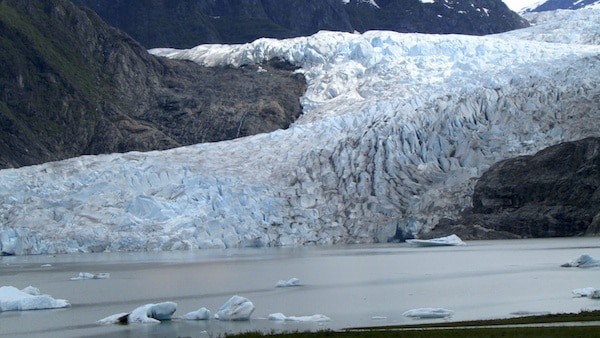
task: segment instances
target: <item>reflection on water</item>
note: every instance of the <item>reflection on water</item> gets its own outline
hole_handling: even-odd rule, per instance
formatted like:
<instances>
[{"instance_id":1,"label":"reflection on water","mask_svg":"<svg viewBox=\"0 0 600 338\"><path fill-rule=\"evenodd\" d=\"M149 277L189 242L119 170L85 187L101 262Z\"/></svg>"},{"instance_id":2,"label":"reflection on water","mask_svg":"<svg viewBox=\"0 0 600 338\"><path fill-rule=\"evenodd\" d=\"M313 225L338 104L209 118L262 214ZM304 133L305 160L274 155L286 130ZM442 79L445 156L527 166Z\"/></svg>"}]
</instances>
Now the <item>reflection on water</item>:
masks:
<instances>
[{"instance_id":1,"label":"reflection on water","mask_svg":"<svg viewBox=\"0 0 600 338\"><path fill-rule=\"evenodd\" d=\"M600 258L600 240L593 238L468 242L466 247L414 248L404 244L360 246L210 250L189 252L149 253L113 253L46 256L0 257L0 284L21 288L32 285L55 297L69 299L72 308L60 310L0 313L0 336L44 337L48 335L66 337L212 336L225 332L315 330L319 329L415 323L401 314L407 310L422 307L442 307L455 311L454 320L506 317L518 312L575 312L585 308L599 308L598 302L584 298L573 298L570 290L589 286L600 287L598 276L600 269L562 269L559 264L585 253ZM214 312L235 293L248 298L257 306L250 322L220 322L215 320L188 322L176 319L165 323L122 326L99 326L96 321L112 314L129 311L143 304L170 301L178 303L177 317L204 306ZM281 312L289 316L323 314L333 319L326 323L301 323L266 321L268 314ZM111 277L105 280L69 281L80 272L109 272ZM275 288L275 282L298 277L303 286L291 288Z\"/></svg>"}]
</instances>

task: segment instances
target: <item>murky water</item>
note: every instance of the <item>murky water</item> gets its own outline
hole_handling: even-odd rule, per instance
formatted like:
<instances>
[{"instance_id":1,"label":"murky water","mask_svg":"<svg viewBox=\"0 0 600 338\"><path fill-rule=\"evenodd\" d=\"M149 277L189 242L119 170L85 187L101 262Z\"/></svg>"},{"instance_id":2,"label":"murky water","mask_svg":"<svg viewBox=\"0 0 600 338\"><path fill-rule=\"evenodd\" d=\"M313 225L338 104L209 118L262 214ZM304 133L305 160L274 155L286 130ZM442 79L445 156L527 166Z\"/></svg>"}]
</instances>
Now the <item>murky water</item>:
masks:
<instances>
[{"instance_id":1,"label":"murky water","mask_svg":"<svg viewBox=\"0 0 600 338\"><path fill-rule=\"evenodd\" d=\"M0 257L0 285L10 285L21 288L31 285L52 296L69 300L73 306L66 309L0 313L0 337L82 337L86 336L131 337L147 336L164 337L202 337L215 336L225 332L319 330L317 329L416 323L413 319L401 316L405 310L423 307L442 307L455 311L454 320L508 317L514 312L577 312L583 309L600 309L600 301L572 297L571 290L588 286L600 287L600 268L591 269L561 268L560 264L585 253L600 259L600 239L596 238L555 239L502 241L472 241L465 247L415 248L405 244L362 246L208 250L192 252L92 254L45 256ZM143 304L170 301L178 303L177 317L204 306L214 312L232 296L237 294L248 298L257 306L250 322L221 322L214 320L193 322L177 320L158 324L112 325L96 325L96 321L112 314L130 311ZM284 323L265 320L268 315L277 312L296 316L322 314L332 318L331 323ZM71 281L79 272L110 273L110 279ZM290 288L275 288L276 281L298 277L303 286Z\"/></svg>"}]
</instances>

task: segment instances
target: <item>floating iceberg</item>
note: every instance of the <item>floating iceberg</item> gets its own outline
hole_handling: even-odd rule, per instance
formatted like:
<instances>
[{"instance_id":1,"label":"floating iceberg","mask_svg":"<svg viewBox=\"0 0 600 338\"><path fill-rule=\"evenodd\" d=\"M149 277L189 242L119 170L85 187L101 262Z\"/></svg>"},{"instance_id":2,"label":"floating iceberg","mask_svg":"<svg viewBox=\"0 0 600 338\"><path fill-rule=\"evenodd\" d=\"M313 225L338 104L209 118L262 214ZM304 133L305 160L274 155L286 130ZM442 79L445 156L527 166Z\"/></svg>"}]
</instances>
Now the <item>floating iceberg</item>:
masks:
<instances>
[{"instance_id":1,"label":"floating iceberg","mask_svg":"<svg viewBox=\"0 0 600 338\"><path fill-rule=\"evenodd\" d=\"M467 244L461 240L457 235L454 234L449 236L431 239L427 240L413 239L405 240L408 244L424 247L437 246L463 246Z\"/></svg>"},{"instance_id":2,"label":"floating iceberg","mask_svg":"<svg viewBox=\"0 0 600 338\"><path fill-rule=\"evenodd\" d=\"M62 299L55 299L48 295L41 295L38 288L30 286L22 290L20 290L12 286L2 286L0 289L0 312L7 311L24 311L29 310L52 309L69 307L70 303L66 300Z\"/></svg>"},{"instance_id":3,"label":"floating iceberg","mask_svg":"<svg viewBox=\"0 0 600 338\"><path fill-rule=\"evenodd\" d=\"M187 320L206 320L210 319L211 315L211 312L207 309L203 307L195 311L189 312L183 316L182 315L182 319Z\"/></svg>"},{"instance_id":4,"label":"floating iceberg","mask_svg":"<svg viewBox=\"0 0 600 338\"><path fill-rule=\"evenodd\" d=\"M286 281L284 280L280 280L276 283L276 287L291 287L300 286L300 281L299 279L294 277Z\"/></svg>"},{"instance_id":5,"label":"floating iceberg","mask_svg":"<svg viewBox=\"0 0 600 338\"><path fill-rule=\"evenodd\" d=\"M453 311L441 308L420 308L416 309L412 309L407 311L403 313L404 316L419 319L423 319L444 318L449 317L453 315Z\"/></svg>"},{"instance_id":6,"label":"floating iceberg","mask_svg":"<svg viewBox=\"0 0 600 338\"><path fill-rule=\"evenodd\" d=\"M600 289L598 289L591 287L587 287L585 288L576 289L572 290L572 292L575 296L580 297L586 297L592 299L600 299Z\"/></svg>"},{"instance_id":7,"label":"floating iceberg","mask_svg":"<svg viewBox=\"0 0 600 338\"><path fill-rule=\"evenodd\" d=\"M331 321L330 317L320 314L316 314L308 316L286 316L281 313L275 313L269 314L268 319L275 321L284 321L307 322L320 322Z\"/></svg>"},{"instance_id":8,"label":"floating iceberg","mask_svg":"<svg viewBox=\"0 0 600 338\"><path fill-rule=\"evenodd\" d=\"M226 303L222 305L218 312L215 314L215 318L219 320L228 321L249 320L251 315L255 309L253 303L246 298L236 295L229 299Z\"/></svg>"},{"instance_id":9,"label":"floating iceberg","mask_svg":"<svg viewBox=\"0 0 600 338\"><path fill-rule=\"evenodd\" d=\"M135 309L130 313L120 313L112 315L98 321L99 324L116 324L139 323L158 323L161 321L171 320L173 314L176 310L177 304L173 302L161 302L163 303L151 304L146 304Z\"/></svg>"},{"instance_id":10,"label":"floating iceberg","mask_svg":"<svg viewBox=\"0 0 600 338\"><path fill-rule=\"evenodd\" d=\"M87 272L80 272L78 276L70 278L70 280L80 280L99 279L106 279L110 278L110 273L101 273L95 274Z\"/></svg>"},{"instance_id":11,"label":"floating iceberg","mask_svg":"<svg viewBox=\"0 0 600 338\"><path fill-rule=\"evenodd\" d=\"M561 267L577 267L581 268L600 267L600 261L595 259L590 256L586 254L584 254L572 260L561 265Z\"/></svg>"}]
</instances>

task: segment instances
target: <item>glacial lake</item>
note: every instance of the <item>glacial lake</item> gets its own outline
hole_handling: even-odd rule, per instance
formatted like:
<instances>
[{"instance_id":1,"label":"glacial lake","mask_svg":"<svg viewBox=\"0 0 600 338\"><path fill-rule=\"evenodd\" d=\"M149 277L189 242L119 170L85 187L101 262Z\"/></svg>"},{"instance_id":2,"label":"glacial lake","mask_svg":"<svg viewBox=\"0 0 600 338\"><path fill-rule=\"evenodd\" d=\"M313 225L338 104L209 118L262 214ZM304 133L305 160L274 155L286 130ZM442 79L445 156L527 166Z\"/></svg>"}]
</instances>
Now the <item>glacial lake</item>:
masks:
<instances>
[{"instance_id":1,"label":"glacial lake","mask_svg":"<svg viewBox=\"0 0 600 338\"><path fill-rule=\"evenodd\" d=\"M211 337L227 333L253 331L281 331L338 329L350 327L426 323L445 319L415 320L401 315L407 310L426 307L439 307L455 311L450 320L463 320L512 317L514 313L577 312L587 309L600 309L600 301L586 298L575 298L570 291L585 287L600 287L600 268L581 269L559 267L584 253L600 259L600 238L560 238L554 239L483 241L468 241L465 247L414 247L404 244L355 245L324 247L230 249L183 252L75 254L48 256L0 256L0 286L12 285L20 289L31 285L54 297L69 300L72 306L65 309L0 313L0 337ZM244 296L253 302L256 308L249 322L193 321L174 320L158 324L98 325L97 321L110 315L130 311L143 304L170 301L178 303L176 317L206 306L213 314L233 295ZM268 315L277 311L289 316L322 314L331 318L330 322L314 323L279 322L267 320ZM79 272L110 273L110 279L71 281ZM300 278L301 287L275 288L276 281Z\"/></svg>"}]
</instances>

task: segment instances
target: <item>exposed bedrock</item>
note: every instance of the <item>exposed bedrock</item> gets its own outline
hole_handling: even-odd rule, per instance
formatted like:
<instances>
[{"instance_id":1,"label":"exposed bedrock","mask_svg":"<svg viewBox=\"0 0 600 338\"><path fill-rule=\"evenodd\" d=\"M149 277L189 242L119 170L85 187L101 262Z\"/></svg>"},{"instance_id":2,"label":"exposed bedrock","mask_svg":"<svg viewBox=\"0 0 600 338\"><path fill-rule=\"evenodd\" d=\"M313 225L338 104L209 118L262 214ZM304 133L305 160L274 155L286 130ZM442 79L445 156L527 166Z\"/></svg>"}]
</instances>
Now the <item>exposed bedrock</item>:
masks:
<instances>
[{"instance_id":1,"label":"exposed bedrock","mask_svg":"<svg viewBox=\"0 0 600 338\"><path fill-rule=\"evenodd\" d=\"M595 137L572 142L565 142L545 149L532 156L522 156L497 163L481 176L476 185L473 197L473 208L464 213L459 221L444 220L430 235L448 232L460 232L464 238L519 238L600 235L600 138Z\"/></svg>"}]
</instances>

